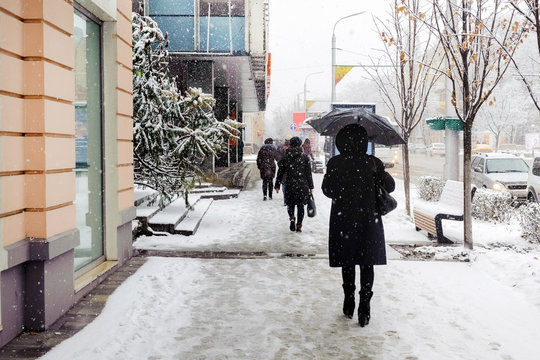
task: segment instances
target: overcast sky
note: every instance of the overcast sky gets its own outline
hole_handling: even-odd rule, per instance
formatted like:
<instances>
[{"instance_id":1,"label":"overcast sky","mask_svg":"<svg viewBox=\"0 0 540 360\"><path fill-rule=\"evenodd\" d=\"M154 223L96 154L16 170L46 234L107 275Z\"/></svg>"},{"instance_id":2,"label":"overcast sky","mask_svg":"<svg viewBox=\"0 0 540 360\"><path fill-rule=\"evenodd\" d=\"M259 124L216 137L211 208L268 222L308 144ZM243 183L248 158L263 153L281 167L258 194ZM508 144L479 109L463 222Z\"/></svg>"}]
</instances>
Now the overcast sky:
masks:
<instances>
[{"instance_id":1,"label":"overcast sky","mask_svg":"<svg viewBox=\"0 0 540 360\"><path fill-rule=\"evenodd\" d=\"M332 29L337 20L345 16L362 11L364 14L340 21L335 30L336 40L336 47L347 51L337 51L336 64L351 65L369 62L368 55L377 56L373 48L382 48L374 30L372 16L384 17L390 6L389 0L377 1L340 0L336 1L318 0L269 0L270 13L269 38L269 51L272 57L271 92L267 107L268 117L278 107L292 103L298 95L299 101L303 103L304 82L308 74L322 71L322 74L310 75L307 81L308 99L329 100L331 89L331 47ZM348 100L340 97L340 89L349 82L361 79L363 73L359 67L351 71L337 86L337 100Z\"/></svg>"}]
</instances>

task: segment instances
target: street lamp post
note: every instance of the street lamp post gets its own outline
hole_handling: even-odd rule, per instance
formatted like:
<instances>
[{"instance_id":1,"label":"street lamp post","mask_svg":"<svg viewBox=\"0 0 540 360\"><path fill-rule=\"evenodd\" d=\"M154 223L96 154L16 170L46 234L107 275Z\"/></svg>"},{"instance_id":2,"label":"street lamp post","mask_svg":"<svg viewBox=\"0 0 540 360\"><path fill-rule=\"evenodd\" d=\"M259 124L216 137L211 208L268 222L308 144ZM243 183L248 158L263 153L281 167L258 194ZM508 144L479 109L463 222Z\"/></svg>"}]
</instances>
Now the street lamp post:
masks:
<instances>
[{"instance_id":1,"label":"street lamp post","mask_svg":"<svg viewBox=\"0 0 540 360\"><path fill-rule=\"evenodd\" d=\"M332 77L331 98L331 104L334 103L335 99L335 82L336 50L336 44L335 29L337 24L342 20L365 13L365 10L360 12L348 15L337 20L334 25L332 35Z\"/></svg>"},{"instance_id":2,"label":"street lamp post","mask_svg":"<svg viewBox=\"0 0 540 360\"><path fill-rule=\"evenodd\" d=\"M317 74L321 74L324 72L320 71L318 72L314 72L310 73L305 76L304 85L304 106L306 117L307 119L307 80L309 76Z\"/></svg>"}]
</instances>

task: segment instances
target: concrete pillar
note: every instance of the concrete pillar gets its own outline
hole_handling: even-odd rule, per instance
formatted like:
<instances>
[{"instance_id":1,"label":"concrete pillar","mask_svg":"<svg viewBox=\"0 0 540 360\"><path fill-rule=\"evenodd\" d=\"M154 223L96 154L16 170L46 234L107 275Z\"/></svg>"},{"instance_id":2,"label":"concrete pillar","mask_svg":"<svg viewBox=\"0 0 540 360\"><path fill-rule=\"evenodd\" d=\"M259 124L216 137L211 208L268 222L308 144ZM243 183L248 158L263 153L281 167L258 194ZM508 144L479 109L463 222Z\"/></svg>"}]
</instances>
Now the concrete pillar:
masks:
<instances>
[{"instance_id":1,"label":"concrete pillar","mask_svg":"<svg viewBox=\"0 0 540 360\"><path fill-rule=\"evenodd\" d=\"M459 177L460 173L459 168L459 132L446 128L445 129L445 151L446 155L445 158L444 175L445 179L459 181Z\"/></svg>"},{"instance_id":2,"label":"concrete pillar","mask_svg":"<svg viewBox=\"0 0 540 360\"><path fill-rule=\"evenodd\" d=\"M25 309L25 315L24 324L26 330L41 331L46 329L68 310L72 306L74 293L73 287L74 275L73 270L74 264L73 249L63 254L52 259L41 261L31 261L26 264Z\"/></svg>"}]
</instances>

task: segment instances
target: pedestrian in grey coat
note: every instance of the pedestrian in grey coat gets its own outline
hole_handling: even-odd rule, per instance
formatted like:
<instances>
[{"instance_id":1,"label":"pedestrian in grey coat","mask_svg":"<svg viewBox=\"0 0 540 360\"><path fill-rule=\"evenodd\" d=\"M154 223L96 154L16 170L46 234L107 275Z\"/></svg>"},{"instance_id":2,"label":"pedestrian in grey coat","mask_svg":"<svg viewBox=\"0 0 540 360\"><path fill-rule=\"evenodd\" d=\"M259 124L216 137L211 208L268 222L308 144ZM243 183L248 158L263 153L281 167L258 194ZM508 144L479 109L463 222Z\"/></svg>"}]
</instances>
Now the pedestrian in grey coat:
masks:
<instances>
[{"instance_id":1,"label":"pedestrian in grey coat","mask_svg":"<svg viewBox=\"0 0 540 360\"><path fill-rule=\"evenodd\" d=\"M343 127L336 136L336 145L340 154L330 159L327 165L327 171L323 179L322 188L324 194L332 200L329 229L329 257L330 267L342 267L343 286L345 297L343 307L343 312L347 317L352 318L355 306L354 292L355 288L355 266L360 265L361 282L360 299L358 310L359 323L362 327L369 323L370 315L370 300L373 294L372 289L374 278L373 265L386 265L385 241L383 224L381 216L377 213L376 200L376 184L383 186L388 192L392 192L396 186L392 177L385 171L384 164L377 158L366 153L368 144L368 137L365 129L356 124Z\"/></svg>"}]
</instances>

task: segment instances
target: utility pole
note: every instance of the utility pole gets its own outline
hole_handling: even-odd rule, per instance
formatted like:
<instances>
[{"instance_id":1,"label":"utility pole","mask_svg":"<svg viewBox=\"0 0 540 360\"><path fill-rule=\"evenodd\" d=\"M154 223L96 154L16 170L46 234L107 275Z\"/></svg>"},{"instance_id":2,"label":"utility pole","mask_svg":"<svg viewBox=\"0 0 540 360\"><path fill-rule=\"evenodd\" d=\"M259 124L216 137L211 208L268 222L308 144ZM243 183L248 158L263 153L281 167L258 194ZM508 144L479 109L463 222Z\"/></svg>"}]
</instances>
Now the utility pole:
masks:
<instances>
[{"instance_id":1,"label":"utility pole","mask_svg":"<svg viewBox=\"0 0 540 360\"><path fill-rule=\"evenodd\" d=\"M351 14L341 18L336 21L333 28L332 35L332 43L331 47L332 55L332 73L331 100L331 104L335 102L335 78L336 56L336 44L335 29L337 24L342 20L365 13L365 11L361 11L361 12Z\"/></svg>"}]
</instances>

